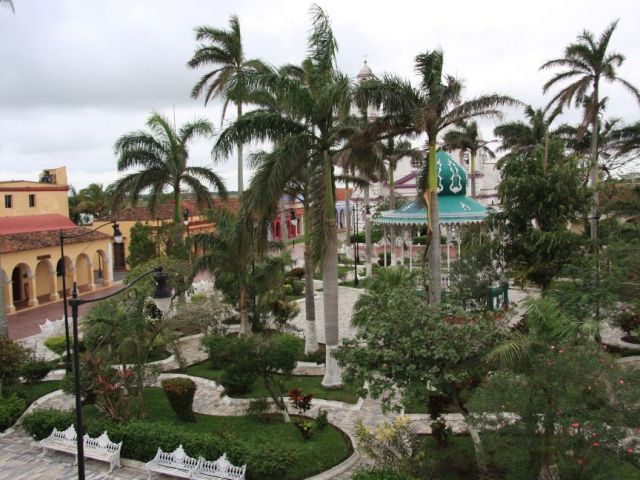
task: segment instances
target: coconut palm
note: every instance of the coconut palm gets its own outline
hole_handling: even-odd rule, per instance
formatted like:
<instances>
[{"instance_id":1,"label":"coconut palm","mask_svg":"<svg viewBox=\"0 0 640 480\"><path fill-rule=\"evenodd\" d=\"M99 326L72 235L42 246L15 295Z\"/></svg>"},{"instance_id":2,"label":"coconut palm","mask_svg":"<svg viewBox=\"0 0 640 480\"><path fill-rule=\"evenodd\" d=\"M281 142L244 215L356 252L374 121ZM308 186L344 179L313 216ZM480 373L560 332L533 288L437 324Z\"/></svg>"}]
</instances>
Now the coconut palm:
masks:
<instances>
[{"instance_id":1,"label":"coconut palm","mask_svg":"<svg viewBox=\"0 0 640 480\"><path fill-rule=\"evenodd\" d=\"M410 82L393 75L386 74L380 79L374 79L363 83L358 89L357 98L360 104L370 104L384 108L384 114L371 123L369 129L370 135L376 138L390 138L398 135L411 136L426 134L427 138L429 160L423 168L423 182L420 186L428 206L429 225L431 240L429 245L431 278L430 297L432 302L440 302L441 292L440 239L436 168L437 135L446 128L474 118L483 117L500 117L500 107L518 104L513 98L496 94L481 96L465 102L461 99L463 87L461 82L452 76L443 74L443 53L439 49L417 55L415 61L415 69L420 78L420 86L414 87Z\"/></svg>"},{"instance_id":2,"label":"coconut palm","mask_svg":"<svg viewBox=\"0 0 640 480\"><path fill-rule=\"evenodd\" d=\"M250 71L263 68L262 62L255 60L246 60L243 47L239 20L237 15L232 15L229 20L229 29L227 30L206 26L202 26L195 29L196 39L199 43L193 56L188 63L189 68L214 67L208 72L194 85L190 95L196 99L203 95L205 106L214 96L223 98L222 120L223 122L229 103L234 103L237 108L237 118L242 117L243 105L248 100L248 93L242 78ZM243 178L243 146L240 142L237 146L238 164L238 190L241 195L244 189Z\"/></svg>"},{"instance_id":3,"label":"coconut palm","mask_svg":"<svg viewBox=\"0 0 640 480\"><path fill-rule=\"evenodd\" d=\"M111 211L112 201L112 192L113 188L109 186L105 189L103 184L93 183L78 192L78 202L74 209L75 212L92 215L95 218L100 218L109 215Z\"/></svg>"},{"instance_id":4,"label":"coconut palm","mask_svg":"<svg viewBox=\"0 0 640 480\"><path fill-rule=\"evenodd\" d=\"M211 208L213 204L212 195L206 184L210 185L222 196L226 196L226 189L222 179L209 168L196 166L188 166L189 152L188 144L197 137L209 138L212 133L212 127L209 121L200 119L184 124L178 132L163 115L154 112L146 122L150 131L135 131L122 136L115 143L114 150L118 158L117 169L122 172L135 167L140 167L140 171L126 175L115 182L113 189L114 205L121 205L126 198L135 206L144 190L149 190L149 201L148 206L151 212L155 214L158 205L161 201L166 187L171 188L174 202L174 223L180 223L182 213L180 205L181 194L186 186L194 193L198 205Z\"/></svg>"},{"instance_id":5,"label":"coconut palm","mask_svg":"<svg viewBox=\"0 0 640 480\"><path fill-rule=\"evenodd\" d=\"M601 109L601 79L621 85L640 103L640 91L629 82L617 75L616 69L622 65L625 59L623 55L609 50L609 43L618 22L614 21L597 40L592 33L586 30L578 36L577 41L567 46L563 57L551 60L543 64L540 69L562 68L542 87L545 93L562 82L572 80L570 84L563 87L550 101L547 108L553 107L562 109L573 104L578 107L582 106L587 98L589 106L585 109L583 126L591 125L591 131L597 133L591 137L591 185L593 189L593 196L591 214L591 238L594 245L594 249L598 249L598 233L597 229L599 216L598 167L599 116Z\"/></svg>"},{"instance_id":6,"label":"coconut palm","mask_svg":"<svg viewBox=\"0 0 640 480\"><path fill-rule=\"evenodd\" d=\"M322 384L327 387L336 387L342 384L341 372L333 353L338 343L338 305L337 238L335 218L335 180L333 159L343 147L344 141L354 130L347 120L352 101L352 86L348 77L337 70L335 63L337 45L327 16L321 8L314 5L311 10L313 18L313 26L308 38L308 57L304 63L306 80L271 73L256 75L251 79L252 88L275 93L285 107L282 112L261 107L245 114L221 133L214 147L214 153L220 157L228 154L235 144L253 141L270 141L275 144L270 154L274 156L273 165L269 175L265 175L261 188L266 197L278 199L291 179L306 171L308 175L310 208L306 217L312 221L311 230L313 260L322 264L325 337L327 348L325 375Z\"/></svg>"},{"instance_id":7,"label":"coconut palm","mask_svg":"<svg viewBox=\"0 0 640 480\"><path fill-rule=\"evenodd\" d=\"M449 149L458 149L470 153L471 193L472 198L476 199L476 157L479 152L485 154L491 158L495 158L495 154L492 149L487 146L491 141L486 141L481 138L478 131L478 124L474 121L469 122L461 122L457 129L449 130L444 136L444 148Z\"/></svg>"},{"instance_id":8,"label":"coconut palm","mask_svg":"<svg viewBox=\"0 0 640 480\"><path fill-rule=\"evenodd\" d=\"M524 110L524 114L527 119L526 123L520 120L506 123L496 126L494 130L494 135L500 139L501 144L498 150L503 151L509 151L512 153L532 152L536 145L541 144L545 141L545 136L551 123L555 117L548 114L542 108L535 109L531 106L527 105Z\"/></svg>"}]
</instances>

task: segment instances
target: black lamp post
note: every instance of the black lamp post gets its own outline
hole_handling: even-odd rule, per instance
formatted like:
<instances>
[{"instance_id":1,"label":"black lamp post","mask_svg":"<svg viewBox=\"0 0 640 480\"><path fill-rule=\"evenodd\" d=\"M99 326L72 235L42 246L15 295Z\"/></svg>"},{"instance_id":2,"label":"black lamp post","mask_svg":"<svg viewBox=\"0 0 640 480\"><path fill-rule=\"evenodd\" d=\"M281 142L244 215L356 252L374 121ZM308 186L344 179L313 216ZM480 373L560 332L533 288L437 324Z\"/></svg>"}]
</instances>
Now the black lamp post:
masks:
<instances>
[{"instance_id":1,"label":"black lamp post","mask_svg":"<svg viewBox=\"0 0 640 480\"><path fill-rule=\"evenodd\" d=\"M357 212L359 212L359 208L356 208L358 204L357 199L352 207L352 215L353 219L355 236L354 249L354 287L358 287L359 283L358 274L357 270L359 261L358 234L358 230L359 224Z\"/></svg>"},{"instance_id":2,"label":"black lamp post","mask_svg":"<svg viewBox=\"0 0 640 480\"><path fill-rule=\"evenodd\" d=\"M73 363L75 394L75 402L77 445L78 480L85 480L84 447L84 433L82 409L81 394L81 381L79 360L78 323L79 306L83 304L97 302L117 295L127 290L144 278L152 274L156 283L156 287L153 298L157 308L165 315L169 311L173 294L168 283L169 275L163 271L162 267L157 267L152 270L145 273L133 280L130 284L114 293L99 298L89 299L82 299L78 298L78 292L76 282L74 282L72 294L72 298L69 303L72 310L73 340Z\"/></svg>"},{"instance_id":3,"label":"black lamp post","mask_svg":"<svg viewBox=\"0 0 640 480\"><path fill-rule=\"evenodd\" d=\"M66 264L64 252L64 240L86 236L102 228L107 225L112 225L114 241L120 245L123 241L123 236L119 228L119 226L114 220L94 228L84 233L76 235L68 236L64 234L64 230L61 229L59 233L60 247L60 262L58 263L57 276L62 276L63 298L63 311L65 327L66 351L68 362L71 357L70 348L70 341L68 317L67 304L66 268Z\"/></svg>"}]
</instances>

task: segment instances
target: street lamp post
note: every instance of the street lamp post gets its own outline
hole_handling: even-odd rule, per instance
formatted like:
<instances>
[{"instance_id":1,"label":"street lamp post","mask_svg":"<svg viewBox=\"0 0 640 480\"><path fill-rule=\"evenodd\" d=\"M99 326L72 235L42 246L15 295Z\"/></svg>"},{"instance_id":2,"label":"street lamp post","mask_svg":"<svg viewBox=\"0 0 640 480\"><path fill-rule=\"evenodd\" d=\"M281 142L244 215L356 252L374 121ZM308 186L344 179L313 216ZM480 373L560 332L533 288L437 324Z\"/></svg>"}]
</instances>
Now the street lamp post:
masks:
<instances>
[{"instance_id":1,"label":"street lamp post","mask_svg":"<svg viewBox=\"0 0 640 480\"><path fill-rule=\"evenodd\" d=\"M358 217L357 213L359 212L357 199L352 207L352 212L354 227L355 236L354 249L354 287L359 287L358 271L357 271L359 259L358 236L358 225L359 227Z\"/></svg>"},{"instance_id":2,"label":"street lamp post","mask_svg":"<svg viewBox=\"0 0 640 480\"><path fill-rule=\"evenodd\" d=\"M60 249L60 261L57 270L57 275L62 277L63 297L63 312L65 328L66 352L68 362L71 357L70 348L70 340L67 303L66 267L66 262L64 252L64 240L85 236L102 228L107 225L112 225L114 241L119 244L123 242L123 237L118 224L114 221L110 221L79 235L68 236L64 235L64 230L61 229L59 233Z\"/></svg>"},{"instance_id":3,"label":"street lamp post","mask_svg":"<svg viewBox=\"0 0 640 480\"><path fill-rule=\"evenodd\" d=\"M114 293L99 298L89 299L82 299L78 298L77 284L74 280L72 298L69 303L72 310L73 340L73 362L75 397L75 409L76 419L78 480L85 480L84 445L84 433L82 409L81 386L81 381L79 359L78 320L80 305L99 301L110 298L127 290L144 278L153 273L156 286L153 298L157 308L165 315L169 311L173 294L169 286L168 281L169 275L163 271L162 267L157 267L152 270L145 273L133 280L130 284Z\"/></svg>"}]
</instances>

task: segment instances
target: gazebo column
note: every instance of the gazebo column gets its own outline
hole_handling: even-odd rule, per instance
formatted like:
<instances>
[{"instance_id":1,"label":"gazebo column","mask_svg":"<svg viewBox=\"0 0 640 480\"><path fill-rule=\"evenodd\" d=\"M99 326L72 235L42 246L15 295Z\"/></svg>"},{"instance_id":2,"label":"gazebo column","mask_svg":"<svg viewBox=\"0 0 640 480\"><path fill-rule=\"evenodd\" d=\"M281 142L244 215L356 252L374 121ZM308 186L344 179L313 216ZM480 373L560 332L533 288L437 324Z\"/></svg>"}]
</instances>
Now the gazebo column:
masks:
<instances>
[{"instance_id":1,"label":"gazebo column","mask_svg":"<svg viewBox=\"0 0 640 480\"><path fill-rule=\"evenodd\" d=\"M397 258L396 254L397 244L397 238L399 238L395 235L395 229L398 228L394 225L390 226L394 231L392 232L390 244L391 250L391 266L396 268L397 264Z\"/></svg>"},{"instance_id":2,"label":"gazebo column","mask_svg":"<svg viewBox=\"0 0 640 480\"><path fill-rule=\"evenodd\" d=\"M412 271L413 261L412 241L413 236L412 231L412 226L410 226L409 235L409 262L410 272Z\"/></svg>"},{"instance_id":3,"label":"gazebo column","mask_svg":"<svg viewBox=\"0 0 640 480\"><path fill-rule=\"evenodd\" d=\"M447 269L449 272L450 268L450 256L451 236L451 227L450 225L446 225L446 229L447 249Z\"/></svg>"},{"instance_id":4,"label":"gazebo column","mask_svg":"<svg viewBox=\"0 0 640 480\"><path fill-rule=\"evenodd\" d=\"M459 224L456 229L457 252L457 259L460 259L461 255L461 227Z\"/></svg>"},{"instance_id":5,"label":"gazebo column","mask_svg":"<svg viewBox=\"0 0 640 480\"><path fill-rule=\"evenodd\" d=\"M405 259L404 250L404 244L406 232L406 230L405 226L403 226L401 232L400 238L401 240L401 244L400 263L403 268L404 266L404 257Z\"/></svg>"}]
</instances>

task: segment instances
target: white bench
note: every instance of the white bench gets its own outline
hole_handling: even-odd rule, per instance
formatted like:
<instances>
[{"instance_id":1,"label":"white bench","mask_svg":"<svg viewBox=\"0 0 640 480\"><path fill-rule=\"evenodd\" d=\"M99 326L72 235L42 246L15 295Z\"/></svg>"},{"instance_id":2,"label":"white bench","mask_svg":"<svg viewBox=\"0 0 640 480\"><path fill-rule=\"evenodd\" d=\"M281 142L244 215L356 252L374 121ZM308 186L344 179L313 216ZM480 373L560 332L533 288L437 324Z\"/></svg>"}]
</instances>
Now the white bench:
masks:
<instances>
[{"instance_id":1,"label":"white bench","mask_svg":"<svg viewBox=\"0 0 640 480\"><path fill-rule=\"evenodd\" d=\"M200 465L203 461L203 457L197 459L187 456L181 444L177 449L170 453L165 453L159 447L154 459L146 464L148 471L148 479L151 479L152 473L158 473L177 477L191 479L193 473Z\"/></svg>"},{"instance_id":2,"label":"white bench","mask_svg":"<svg viewBox=\"0 0 640 480\"><path fill-rule=\"evenodd\" d=\"M225 453L221 457L214 461L209 461L203 460L192 474L192 479L205 480L219 479L230 480L244 480L246 472L246 465L239 467L235 466L228 461Z\"/></svg>"},{"instance_id":3,"label":"white bench","mask_svg":"<svg viewBox=\"0 0 640 480\"><path fill-rule=\"evenodd\" d=\"M106 430L103 434L96 438L85 435L83 440L84 450L84 457L107 462L110 464L109 475L115 467L120 467L120 454L122 446L122 442L116 444L109 439ZM77 435L74 426L72 425L64 431L59 431L55 428L50 436L40 441L44 455L50 450L59 451L75 455L75 465L78 461L77 448Z\"/></svg>"},{"instance_id":4,"label":"white bench","mask_svg":"<svg viewBox=\"0 0 640 480\"><path fill-rule=\"evenodd\" d=\"M122 446L122 441L118 443L111 442L106 431L96 438L92 438L85 434L84 439L84 456L93 459L108 462L110 466L109 475L113 470L116 467L120 468L120 454Z\"/></svg>"},{"instance_id":5,"label":"white bench","mask_svg":"<svg viewBox=\"0 0 640 480\"><path fill-rule=\"evenodd\" d=\"M64 319L52 321L47 318L44 323L39 325L40 329L42 335L47 338L52 336L63 335L65 332L65 328Z\"/></svg>"}]
</instances>

